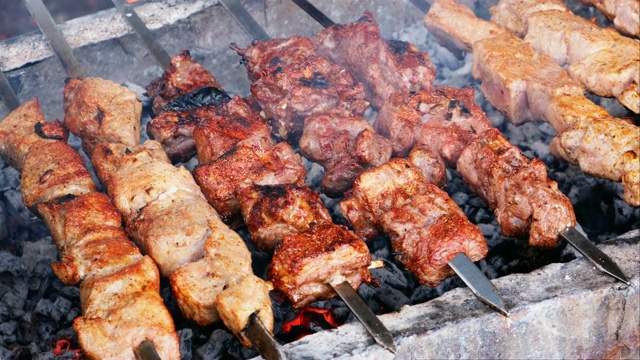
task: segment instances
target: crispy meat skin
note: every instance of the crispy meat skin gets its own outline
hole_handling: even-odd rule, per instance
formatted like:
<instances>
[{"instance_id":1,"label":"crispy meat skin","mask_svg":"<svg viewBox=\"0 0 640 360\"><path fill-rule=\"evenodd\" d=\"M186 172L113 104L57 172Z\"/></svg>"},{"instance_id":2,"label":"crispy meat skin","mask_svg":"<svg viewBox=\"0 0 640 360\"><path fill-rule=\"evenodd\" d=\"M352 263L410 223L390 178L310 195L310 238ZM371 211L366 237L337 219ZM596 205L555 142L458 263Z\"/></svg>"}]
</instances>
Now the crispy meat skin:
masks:
<instances>
[{"instance_id":1,"label":"crispy meat skin","mask_svg":"<svg viewBox=\"0 0 640 360\"><path fill-rule=\"evenodd\" d=\"M159 114L163 107L171 100L200 88L207 87L213 87L222 90L216 79L200 64L192 60L189 50L184 50L172 58L170 67L165 70L161 77L154 79L146 88L148 97L152 99L153 103L152 108L155 114Z\"/></svg>"},{"instance_id":2,"label":"crispy meat skin","mask_svg":"<svg viewBox=\"0 0 640 360\"><path fill-rule=\"evenodd\" d=\"M83 138L83 150L90 156L95 146L102 142L109 142L122 143L128 146L133 146L139 144L140 134L140 121L142 105L134 92L109 80L97 78L87 78L83 80L69 79L65 82L64 93L65 126L76 136Z\"/></svg>"},{"instance_id":3,"label":"crispy meat skin","mask_svg":"<svg viewBox=\"0 0 640 360\"><path fill-rule=\"evenodd\" d=\"M173 321L159 295L159 280L155 264L148 258L142 256L137 248L132 245L122 229L120 216L115 210L108 197L96 191L82 159L66 142L66 134L61 126L53 124L53 133L41 115L35 117L36 125L28 118L19 123L3 122L11 125L13 136L2 137L0 143L3 149L13 148L27 153L17 158L24 158L23 178L27 178L27 193L40 192L43 202L31 208L42 216L61 252L61 261L52 264L53 271L66 284L74 284L83 280L80 291L83 316L75 319L74 326L85 355L90 358L109 359L136 359L133 351L142 339L153 338L156 349L165 359L179 359L179 343ZM41 114L36 99L26 103L8 117L14 119L27 114ZM34 191L29 184L37 173L47 167L53 169ZM138 327L133 327L125 320L137 318L139 308L144 308L154 315L143 318ZM113 296L102 293L101 288L112 287L117 283L121 284L120 289L128 290ZM139 281L148 285L143 288L134 288ZM124 320L120 317L120 313L128 313ZM132 304L131 299L137 299L137 304ZM51 186L51 190L45 189L45 185Z\"/></svg>"},{"instance_id":4,"label":"crispy meat skin","mask_svg":"<svg viewBox=\"0 0 640 360\"><path fill-rule=\"evenodd\" d=\"M244 221L248 228L253 243L263 251L270 251L287 235L301 233L318 224L331 222L330 214L324 206L318 194L306 186L290 184L282 185L251 185L237 192Z\"/></svg>"},{"instance_id":5,"label":"crispy meat skin","mask_svg":"<svg viewBox=\"0 0 640 360\"><path fill-rule=\"evenodd\" d=\"M458 169L467 184L487 202L493 210L505 236L521 236L529 233L529 245L549 248L557 245L560 240L558 233L568 227L577 224L573 208L568 198L558 191L556 183L547 178L545 165L538 159L530 160L515 146L507 141L498 129L492 129L477 137L462 153L458 162Z\"/></svg>"},{"instance_id":6,"label":"crispy meat skin","mask_svg":"<svg viewBox=\"0 0 640 360\"><path fill-rule=\"evenodd\" d=\"M612 117L603 109L586 99L578 86L567 81L568 76L550 57L538 54L525 42L506 32L503 28L475 17L470 9L451 0L437 0L425 17L425 26L440 39L454 40L465 50L474 52L473 76L483 81L482 88L488 100L517 124L525 120L544 119L554 127L559 135L552 143L552 151L566 160L579 165L582 170L589 174L623 182L625 201L635 206L640 206L640 132L636 126L622 119ZM480 39L473 34L486 34Z\"/></svg>"},{"instance_id":7,"label":"crispy meat skin","mask_svg":"<svg viewBox=\"0 0 640 360\"><path fill-rule=\"evenodd\" d=\"M167 155L173 163L188 161L196 152L195 142L193 138L193 134L197 122L203 119L214 116L216 109L212 106L182 112L162 111L147 124L147 131L149 138L160 142L163 146Z\"/></svg>"},{"instance_id":8,"label":"crispy meat skin","mask_svg":"<svg viewBox=\"0 0 640 360\"><path fill-rule=\"evenodd\" d=\"M362 115L369 104L365 99L365 90L363 85L355 82L350 74L343 68L316 54L315 49L309 39L294 36L288 39L276 39L265 42L258 42L245 49L235 49L243 58L251 77L259 76L252 81L251 92L272 124L275 134L281 138L296 142L302 133L304 118L316 112L338 107L347 109L356 116ZM288 47L296 46L303 42L307 47L292 49ZM281 52L273 52L277 48ZM313 52L306 51L314 48Z\"/></svg>"},{"instance_id":9,"label":"crispy meat skin","mask_svg":"<svg viewBox=\"0 0 640 360\"><path fill-rule=\"evenodd\" d=\"M377 134L371 125L363 118L351 115L348 111L336 110L316 113L306 118L302 135L299 144L301 153L310 160L322 165L325 171L325 176L322 181L322 191L329 196L339 197L351 186L356 176L368 169L383 164L391 158L391 143L385 138Z\"/></svg>"},{"instance_id":10,"label":"crispy meat skin","mask_svg":"<svg viewBox=\"0 0 640 360\"><path fill-rule=\"evenodd\" d=\"M640 38L640 1L636 0L579 0L586 4L592 5L602 12L611 20L612 20L616 28L636 38Z\"/></svg>"},{"instance_id":11,"label":"crispy meat skin","mask_svg":"<svg viewBox=\"0 0 640 360\"><path fill-rule=\"evenodd\" d=\"M271 132L266 120L243 99L237 95L224 105L217 109L216 113L197 122L193 132L199 163L206 164L215 160L223 154L232 149L237 143L250 137L258 135L266 138L270 137Z\"/></svg>"},{"instance_id":12,"label":"crispy meat skin","mask_svg":"<svg viewBox=\"0 0 640 360\"><path fill-rule=\"evenodd\" d=\"M282 142L274 146L270 138L255 136L242 141L231 150L220 157L212 163L197 166L192 173L210 204L219 212L223 219L227 220L240 212L240 206L237 194L242 189L251 185L303 184L306 172L300 158L287 143Z\"/></svg>"},{"instance_id":13,"label":"crispy meat skin","mask_svg":"<svg viewBox=\"0 0 640 360\"><path fill-rule=\"evenodd\" d=\"M444 161L441 156L439 156L437 152L433 151L430 146L420 144L416 144L409 153L408 160L421 171L426 181L443 189L446 184L446 166Z\"/></svg>"},{"instance_id":14,"label":"crispy meat skin","mask_svg":"<svg viewBox=\"0 0 640 360\"><path fill-rule=\"evenodd\" d=\"M371 237L381 230L390 236L393 251L400 253L398 260L416 275L421 283L431 286L436 286L454 273L447 263L460 252L465 253L473 262L482 259L488 251L484 238L479 228L472 224L447 194L436 186L427 182L420 170L405 159L396 158L381 166L361 174L356 180L353 189L349 191L340 205L341 211L360 236Z\"/></svg>"},{"instance_id":15,"label":"crispy meat skin","mask_svg":"<svg viewBox=\"0 0 640 360\"><path fill-rule=\"evenodd\" d=\"M377 109L383 105L392 93L415 91L431 87L435 77L435 69L427 54L421 52L410 43L392 40L384 40L381 36L378 26L371 13L367 11L362 17L355 22L343 25L338 23L318 33L314 40L319 54L348 69L355 79L365 85L367 90L367 99L371 102L373 107Z\"/></svg>"},{"instance_id":16,"label":"crispy meat skin","mask_svg":"<svg viewBox=\"0 0 640 360\"><path fill-rule=\"evenodd\" d=\"M343 226L328 223L314 226L307 231L302 233L285 236L280 245L276 247L269 269L269 278L275 288L285 294L292 301L294 308L301 308L316 300L323 299L328 299L336 295L330 284L336 285L346 281L356 290L362 282L371 283L373 280L368 268L371 262L371 258L367 246L361 238Z\"/></svg>"},{"instance_id":17,"label":"crispy meat skin","mask_svg":"<svg viewBox=\"0 0 640 360\"><path fill-rule=\"evenodd\" d=\"M490 9L493 21L505 27L527 41L536 51L550 56L561 66L568 65L567 73L577 82L583 85L587 90L600 96L615 97L625 106L635 113L640 113L640 44L633 40L623 36L614 30L601 28L592 22L574 14L559 0L546 0L541 2L536 0L501 0L498 4Z\"/></svg>"},{"instance_id":18,"label":"crispy meat skin","mask_svg":"<svg viewBox=\"0 0 640 360\"><path fill-rule=\"evenodd\" d=\"M23 104L0 122L0 156L7 161L8 164L21 172L24 163L24 159L31 146L44 142L54 142L60 140L66 142L68 138L68 132L58 120L48 123L45 119L41 112L39 102L37 98L33 98Z\"/></svg>"}]
</instances>

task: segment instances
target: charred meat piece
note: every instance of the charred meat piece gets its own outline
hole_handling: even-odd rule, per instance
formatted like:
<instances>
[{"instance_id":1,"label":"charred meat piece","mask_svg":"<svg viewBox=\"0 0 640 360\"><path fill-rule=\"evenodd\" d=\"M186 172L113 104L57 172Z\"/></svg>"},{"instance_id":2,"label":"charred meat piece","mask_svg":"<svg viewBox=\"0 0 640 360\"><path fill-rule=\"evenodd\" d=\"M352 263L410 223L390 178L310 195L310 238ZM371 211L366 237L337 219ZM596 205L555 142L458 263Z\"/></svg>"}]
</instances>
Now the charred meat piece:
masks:
<instances>
[{"instance_id":1,"label":"charred meat piece","mask_svg":"<svg viewBox=\"0 0 640 360\"><path fill-rule=\"evenodd\" d=\"M105 142L121 143L131 147L140 143L140 120L142 108L142 104L134 92L118 84L108 80L97 78L88 78L83 80L69 79L65 82L64 93L65 126L76 136L83 138L83 150L90 156L95 146L100 143Z\"/></svg>"},{"instance_id":2,"label":"charred meat piece","mask_svg":"<svg viewBox=\"0 0 640 360\"><path fill-rule=\"evenodd\" d=\"M316 113L305 119L304 128L299 144L301 153L307 158L323 166L325 173L322 183L322 191L329 196L339 197L351 186L356 176L368 169L381 165L391 158L391 143L385 138L377 134L371 125L364 118L357 116L353 116L347 111L334 110Z\"/></svg>"},{"instance_id":3,"label":"charred meat piece","mask_svg":"<svg viewBox=\"0 0 640 360\"><path fill-rule=\"evenodd\" d=\"M0 122L0 155L11 166L21 172L24 163L24 159L31 146L45 142L51 143L58 141L66 142L68 138L68 132L60 122L56 121L48 123L42 114L38 99L34 98L26 102L10 114Z\"/></svg>"},{"instance_id":4,"label":"charred meat piece","mask_svg":"<svg viewBox=\"0 0 640 360\"><path fill-rule=\"evenodd\" d=\"M431 147L423 144L416 144L410 152L408 158L409 162L420 169L426 181L439 187L440 189L445 187L447 178L446 169L446 165L441 156L439 156L437 152L431 150Z\"/></svg>"},{"instance_id":5,"label":"charred meat piece","mask_svg":"<svg viewBox=\"0 0 640 360\"><path fill-rule=\"evenodd\" d=\"M549 55L561 66L568 65L567 70L572 79L581 84L589 91L600 96L617 98L621 103L635 113L640 113L640 45L632 39L623 36L614 30L601 28L592 22L570 12L568 8L559 0L538 1L534 0L501 0L498 4L490 9L493 21L505 27L524 39L539 53Z\"/></svg>"},{"instance_id":6,"label":"charred meat piece","mask_svg":"<svg viewBox=\"0 0 640 360\"><path fill-rule=\"evenodd\" d=\"M306 172L300 158L287 143L282 142L274 146L270 138L255 136L238 143L234 148L211 163L197 166L193 171L193 175L209 202L220 214L224 220L230 220L232 216L239 214L240 208L238 193L241 189L253 185L303 184Z\"/></svg>"},{"instance_id":7,"label":"charred meat piece","mask_svg":"<svg viewBox=\"0 0 640 360\"><path fill-rule=\"evenodd\" d=\"M358 116L362 115L369 104L365 99L365 90L362 84L355 83L351 75L343 68L312 52L305 57L300 54L293 56L277 56L272 49L277 48L286 54L299 53L300 49L287 49L291 46L296 46L298 37L287 39L276 39L263 43L258 42L246 49L235 49L246 60L245 64L251 74L258 72L260 76L251 83L251 93L259 104L270 121L276 135L283 139L296 142L302 133L304 118L316 112L336 108L343 108ZM262 53L261 49L269 49Z\"/></svg>"},{"instance_id":8,"label":"charred meat piece","mask_svg":"<svg viewBox=\"0 0 640 360\"><path fill-rule=\"evenodd\" d=\"M224 105L217 108L215 113L197 122L193 135L197 152L199 163L204 164L210 163L231 149L239 142L253 136L261 136L265 138L269 138L271 132L266 120L245 101L241 97L236 96Z\"/></svg>"},{"instance_id":9,"label":"charred meat piece","mask_svg":"<svg viewBox=\"0 0 640 360\"><path fill-rule=\"evenodd\" d=\"M269 269L269 278L275 288L285 294L290 300L295 308L301 308L316 300L323 299L328 299L336 295L330 284L336 285L346 281L356 290L362 282L371 283L373 280L368 268L371 262L371 257L364 241L358 236L343 226L332 224L323 224L312 227L304 233L285 236L280 245L276 247Z\"/></svg>"},{"instance_id":10,"label":"charred meat piece","mask_svg":"<svg viewBox=\"0 0 640 360\"><path fill-rule=\"evenodd\" d=\"M538 159L530 160L515 146L507 141L496 128L483 133L463 151L458 162L458 169L469 186L485 200L494 211L503 233L507 236L521 236L528 233L530 246L553 247L560 241L559 232L570 226L575 226L576 220L573 208L568 198L558 191L556 183L547 178L545 165Z\"/></svg>"},{"instance_id":11,"label":"charred meat piece","mask_svg":"<svg viewBox=\"0 0 640 360\"><path fill-rule=\"evenodd\" d=\"M492 125L479 106L474 103L474 95L472 87L462 89L450 87L437 87L412 94L393 94L385 105L380 110L376 120L375 127L378 132L391 140L394 145L394 153L398 156L406 156L411 148L417 143L427 145L444 159L449 166L454 166L460 153L476 135L490 129Z\"/></svg>"},{"instance_id":12,"label":"charred meat piece","mask_svg":"<svg viewBox=\"0 0 640 360\"><path fill-rule=\"evenodd\" d=\"M415 91L431 87L435 77L435 69L427 54L419 51L416 47L409 43L395 40L384 40L381 36L379 28L372 14L367 11L358 21L343 25L339 24L330 27L318 33L314 40L319 54L344 67L353 75L356 80L364 84L367 90L367 98L375 109L380 108L392 93Z\"/></svg>"},{"instance_id":13,"label":"charred meat piece","mask_svg":"<svg viewBox=\"0 0 640 360\"><path fill-rule=\"evenodd\" d=\"M640 1L636 0L580 0L581 2L594 6L612 20L616 28L636 38L640 38Z\"/></svg>"},{"instance_id":14,"label":"charred meat piece","mask_svg":"<svg viewBox=\"0 0 640 360\"><path fill-rule=\"evenodd\" d=\"M426 181L420 170L405 159L396 158L381 166L361 174L340 205L341 212L361 236L371 237L379 230L389 235L393 251L398 253L397 259L408 269L414 273L422 284L436 286L449 276L453 275L453 270L448 266L448 262L459 253L465 253L473 262L482 259L488 251L484 238L479 228L472 224L444 191Z\"/></svg>"},{"instance_id":15,"label":"charred meat piece","mask_svg":"<svg viewBox=\"0 0 640 360\"><path fill-rule=\"evenodd\" d=\"M301 233L316 225L331 222L330 214L324 206L318 194L306 186L290 184L282 185L252 185L239 191L238 195L243 218L248 228L253 243L263 251L270 251L287 235Z\"/></svg>"},{"instance_id":16,"label":"charred meat piece","mask_svg":"<svg viewBox=\"0 0 640 360\"><path fill-rule=\"evenodd\" d=\"M230 99L225 93L218 89L209 87L210 88L202 88L173 100L165 106L163 110L147 124L147 132L150 138L160 142L172 162L185 162L196 154L196 146L193 137L194 130L200 122L205 122L209 119L216 116L218 109L223 107Z\"/></svg>"},{"instance_id":17,"label":"charred meat piece","mask_svg":"<svg viewBox=\"0 0 640 360\"><path fill-rule=\"evenodd\" d=\"M192 60L189 51L185 50L172 58L170 67L165 70L162 76L153 80L147 87L147 94L153 102L152 109L155 114L159 114L166 104L176 98L201 88L210 87L216 88L222 90L216 79L200 64Z\"/></svg>"}]
</instances>

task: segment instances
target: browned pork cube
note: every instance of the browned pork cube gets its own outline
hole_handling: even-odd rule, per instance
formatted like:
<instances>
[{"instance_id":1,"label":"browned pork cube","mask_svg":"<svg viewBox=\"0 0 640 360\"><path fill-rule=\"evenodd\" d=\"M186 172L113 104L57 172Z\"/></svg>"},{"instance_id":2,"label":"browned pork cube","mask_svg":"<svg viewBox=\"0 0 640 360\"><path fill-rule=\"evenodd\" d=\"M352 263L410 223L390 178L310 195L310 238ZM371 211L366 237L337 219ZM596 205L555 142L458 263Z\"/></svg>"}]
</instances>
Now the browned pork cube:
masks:
<instances>
[{"instance_id":1,"label":"browned pork cube","mask_svg":"<svg viewBox=\"0 0 640 360\"><path fill-rule=\"evenodd\" d=\"M243 218L251 235L251 239L262 251L270 251L287 235L300 233L306 231L311 227L319 224L331 222L330 214L324 206L318 194L306 186L290 184L283 185L255 185L242 189L238 194Z\"/></svg>"},{"instance_id":2,"label":"browned pork cube","mask_svg":"<svg viewBox=\"0 0 640 360\"><path fill-rule=\"evenodd\" d=\"M323 224L312 227L309 231L299 234L286 236L280 245L275 249L273 258L269 268L269 277L275 288L285 294L292 301L294 308L301 308L316 300L328 299L336 295L330 284L337 285L346 281L356 290L362 282L369 283L373 280L368 268L371 262L371 257L365 242L358 236L343 226L332 224Z\"/></svg>"}]
</instances>

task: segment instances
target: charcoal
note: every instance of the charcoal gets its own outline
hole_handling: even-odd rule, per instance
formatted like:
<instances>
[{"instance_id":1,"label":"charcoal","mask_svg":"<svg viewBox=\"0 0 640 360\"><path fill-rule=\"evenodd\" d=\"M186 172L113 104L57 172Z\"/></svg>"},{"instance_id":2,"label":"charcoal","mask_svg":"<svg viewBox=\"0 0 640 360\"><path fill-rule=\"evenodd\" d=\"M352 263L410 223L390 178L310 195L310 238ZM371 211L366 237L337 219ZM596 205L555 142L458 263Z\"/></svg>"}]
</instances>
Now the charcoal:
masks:
<instances>
[{"instance_id":1,"label":"charcoal","mask_svg":"<svg viewBox=\"0 0 640 360\"><path fill-rule=\"evenodd\" d=\"M17 276L20 270L21 264L20 258L17 256L8 252L2 251L0 254L0 274L7 272L11 273L13 276Z\"/></svg>"},{"instance_id":2,"label":"charcoal","mask_svg":"<svg viewBox=\"0 0 640 360\"><path fill-rule=\"evenodd\" d=\"M13 356L13 352L1 345L0 346L0 359L11 359ZM3 339L0 339L0 343L2 340Z\"/></svg>"},{"instance_id":3,"label":"charcoal","mask_svg":"<svg viewBox=\"0 0 640 360\"><path fill-rule=\"evenodd\" d=\"M225 354L228 347L229 342L233 339L233 335L224 330L216 329L212 333L207 343L196 350L196 358L209 360L210 359L218 359L222 358Z\"/></svg>"},{"instance_id":4,"label":"charcoal","mask_svg":"<svg viewBox=\"0 0 640 360\"><path fill-rule=\"evenodd\" d=\"M409 280L404 276L404 272L397 263L393 262L386 261L384 268L372 269L371 274L381 282L385 284L398 290L402 291L406 290L409 286Z\"/></svg>"},{"instance_id":5,"label":"charcoal","mask_svg":"<svg viewBox=\"0 0 640 360\"><path fill-rule=\"evenodd\" d=\"M14 334L18 326L18 322L14 320L10 321L0 323L0 334L6 337Z\"/></svg>"},{"instance_id":6,"label":"charcoal","mask_svg":"<svg viewBox=\"0 0 640 360\"><path fill-rule=\"evenodd\" d=\"M75 308L71 308L67 314L66 313L65 323L69 324L73 322L74 319L81 315L81 313L79 309Z\"/></svg>"},{"instance_id":7,"label":"charcoal","mask_svg":"<svg viewBox=\"0 0 640 360\"><path fill-rule=\"evenodd\" d=\"M32 359L37 360L52 360L71 359L68 357L63 357L61 353L61 356L57 356L51 351L46 351L48 352L39 353L35 354L34 358ZM76 354L72 352L71 352L74 356Z\"/></svg>"},{"instance_id":8,"label":"charcoal","mask_svg":"<svg viewBox=\"0 0 640 360\"><path fill-rule=\"evenodd\" d=\"M450 196L453 201L459 206L466 204L469 198L469 196L467 193L461 192L457 191L459 192L457 192Z\"/></svg>"},{"instance_id":9,"label":"charcoal","mask_svg":"<svg viewBox=\"0 0 640 360\"><path fill-rule=\"evenodd\" d=\"M6 293L2 299L2 302L6 304L10 309L22 309L25 305L25 300L24 298L20 298L18 293Z\"/></svg>"},{"instance_id":10,"label":"charcoal","mask_svg":"<svg viewBox=\"0 0 640 360\"><path fill-rule=\"evenodd\" d=\"M487 223L491 222L492 218L493 215L483 208L478 208L473 219L474 224Z\"/></svg>"},{"instance_id":11,"label":"charcoal","mask_svg":"<svg viewBox=\"0 0 640 360\"><path fill-rule=\"evenodd\" d=\"M376 289L374 293L374 299L386 310L395 312L400 310L404 306L410 303L410 299L406 295L400 291L392 287L383 284L381 287Z\"/></svg>"},{"instance_id":12,"label":"charcoal","mask_svg":"<svg viewBox=\"0 0 640 360\"><path fill-rule=\"evenodd\" d=\"M180 352L182 360L191 360L193 356L192 354L193 334L193 330L188 328L179 330L178 329L178 333L180 341Z\"/></svg>"},{"instance_id":13,"label":"charcoal","mask_svg":"<svg viewBox=\"0 0 640 360\"><path fill-rule=\"evenodd\" d=\"M67 315L71 308L72 302L67 299L63 297L58 296L53 303L53 307L50 316L56 321L60 321L63 317Z\"/></svg>"},{"instance_id":14,"label":"charcoal","mask_svg":"<svg viewBox=\"0 0 640 360\"><path fill-rule=\"evenodd\" d=\"M64 286L57 292L61 295L71 300L79 300L79 296L80 296L79 292L79 288L74 286Z\"/></svg>"}]
</instances>

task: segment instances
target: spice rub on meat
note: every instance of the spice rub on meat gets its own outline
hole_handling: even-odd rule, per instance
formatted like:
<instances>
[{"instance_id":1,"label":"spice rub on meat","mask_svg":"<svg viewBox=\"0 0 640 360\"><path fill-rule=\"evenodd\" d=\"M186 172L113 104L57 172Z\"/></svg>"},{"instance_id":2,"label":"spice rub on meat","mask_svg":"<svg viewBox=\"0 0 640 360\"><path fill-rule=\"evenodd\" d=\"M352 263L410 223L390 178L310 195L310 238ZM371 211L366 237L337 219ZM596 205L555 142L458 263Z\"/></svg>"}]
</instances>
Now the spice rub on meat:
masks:
<instances>
[{"instance_id":1,"label":"spice rub on meat","mask_svg":"<svg viewBox=\"0 0 640 360\"><path fill-rule=\"evenodd\" d=\"M375 109L380 108L392 93L415 91L431 87L436 75L435 69L428 55L420 51L412 44L402 41L383 39L377 24L371 13L367 11L362 17L355 22L344 24L336 24L318 33L314 39L319 54L344 67L352 74L357 81L365 85L367 92L367 98Z\"/></svg>"},{"instance_id":2,"label":"spice rub on meat","mask_svg":"<svg viewBox=\"0 0 640 360\"><path fill-rule=\"evenodd\" d=\"M286 39L277 39L261 42L255 42L245 50L233 45L234 50L241 56L251 79L251 92L269 120L276 136L286 140L296 142L301 135L305 118L315 112L337 108L343 108L360 117L369 105L365 98L365 90L363 85L355 82L352 77L346 70L316 53L315 47L310 39L298 36L293 36Z\"/></svg>"},{"instance_id":3,"label":"spice rub on meat","mask_svg":"<svg viewBox=\"0 0 640 360\"><path fill-rule=\"evenodd\" d=\"M418 168L405 159L395 158L380 167L366 171L357 178L353 188L349 191L340 205L340 210L359 235L369 238L381 231L389 235L393 251L399 254L396 257L405 267L414 273L422 284L436 286L455 272L447 265L449 261L459 253L464 253L473 261L477 261L485 257L488 250L485 240L479 228L471 223L445 192L427 181Z\"/></svg>"},{"instance_id":4,"label":"spice rub on meat","mask_svg":"<svg viewBox=\"0 0 640 360\"><path fill-rule=\"evenodd\" d=\"M371 262L371 256L365 243L360 237L343 226L330 223L315 225L307 231L302 233L285 236L280 245L276 247L269 269L269 278L276 288L285 294L292 301L294 308L301 308L316 300L328 299L336 295L330 284L337 285L346 281L356 290L362 282L371 283L373 279L368 268Z\"/></svg>"}]
</instances>

